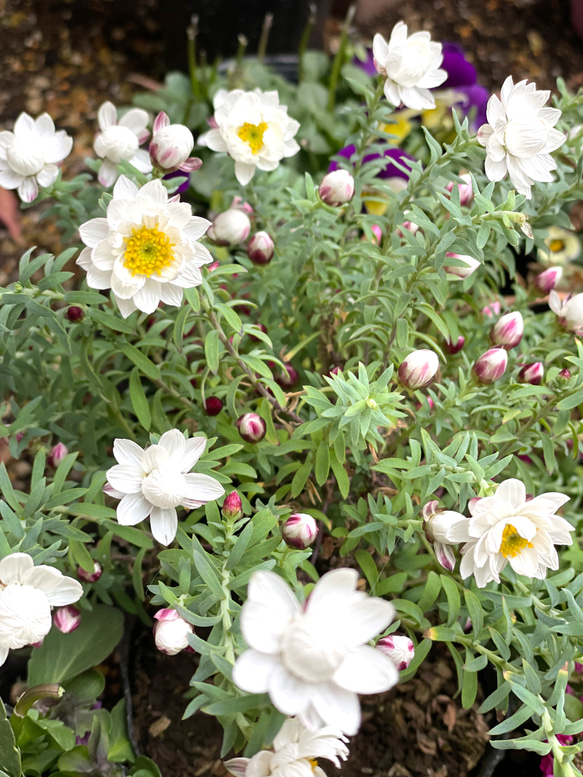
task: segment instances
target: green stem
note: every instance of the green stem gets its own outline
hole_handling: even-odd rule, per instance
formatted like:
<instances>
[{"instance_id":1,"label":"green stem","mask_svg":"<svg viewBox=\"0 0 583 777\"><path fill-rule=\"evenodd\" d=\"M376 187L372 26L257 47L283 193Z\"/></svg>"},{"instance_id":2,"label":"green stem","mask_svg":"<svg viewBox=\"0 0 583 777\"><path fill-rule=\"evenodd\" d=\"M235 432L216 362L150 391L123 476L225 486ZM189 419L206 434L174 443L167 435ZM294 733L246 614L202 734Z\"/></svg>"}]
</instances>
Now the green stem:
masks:
<instances>
[{"instance_id":1,"label":"green stem","mask_svg":"<svg viewBox=\"0 0 583 777\"><path fill-rule=\"evenodd\" d=\"M316 22L317 16L317 6L313 3L309 3L309 14L307 22L302 33L302 34L298 49L298 81L300 85L303 82L304 74L303 60L312 30Z\"/></svg>"},{"instance_id":2,"label":"green stem","mask_svg":"<svg viewBox=\"0 0 583 777\"><path fill-rule=\"evenodd\" d=\"M348 10L343 26L338 49L333 62L329 85L327 110L330 112L334 111L336 92L341 68L344 62L350 27L356 11L356 5L351 5Z\"/></svg>"},{"instance_id":3,"label":"green stem","mask_svg":"<svg viewBox=\"0 0 583 777\"><path fill-rule=\"evenodd\" d=\"M257 51L257 59L259 62L263 62L266 52L269 36L273 21L273 13L268 12L265 16L263 23Z\"/></svg>"},{"instance_id":4,"label":"green stem","mask_svg":"<svg viewBox=\"0 0 583 777\"><path fill-rule=\"evenodd\" d=\"M197 100L200 96L200 87L197 76L196 57L196 37L198 33L198 15L192 15L190 25L186 28L187 40L187 52L188 64L192 94Z\"/></svg>"}]
</instances>

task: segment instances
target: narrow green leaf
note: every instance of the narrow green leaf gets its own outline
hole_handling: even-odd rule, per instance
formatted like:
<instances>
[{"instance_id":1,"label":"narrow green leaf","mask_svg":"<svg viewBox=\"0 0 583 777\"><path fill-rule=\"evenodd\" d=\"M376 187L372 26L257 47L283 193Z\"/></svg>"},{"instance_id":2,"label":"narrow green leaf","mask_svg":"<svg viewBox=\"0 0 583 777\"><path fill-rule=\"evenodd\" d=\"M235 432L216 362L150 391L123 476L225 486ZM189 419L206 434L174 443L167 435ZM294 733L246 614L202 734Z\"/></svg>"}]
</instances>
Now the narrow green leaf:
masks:
<instances>
[{"instance_id":1,"label":"narrow green leaf","mask_svg":"<svg viewBox=\"0 0 583 777\"><path fill-rule=\"evenodd\" d=\"M136 366L130 373L129 386L130 397L134 411L142 427L149 432L151 425L151 415L148 401L141 383L139 370Z\"/></svg>"}]
</instances>

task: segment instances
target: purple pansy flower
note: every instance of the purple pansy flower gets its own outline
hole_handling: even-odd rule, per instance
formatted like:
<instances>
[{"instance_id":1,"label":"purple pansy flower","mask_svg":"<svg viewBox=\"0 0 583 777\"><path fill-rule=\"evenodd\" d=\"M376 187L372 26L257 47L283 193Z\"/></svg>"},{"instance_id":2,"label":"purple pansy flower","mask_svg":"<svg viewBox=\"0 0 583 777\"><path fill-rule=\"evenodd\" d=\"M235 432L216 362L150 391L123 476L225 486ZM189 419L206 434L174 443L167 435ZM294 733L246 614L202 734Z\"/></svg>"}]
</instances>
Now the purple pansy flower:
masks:
<instances>
[{"instance_id":1,"label":"purple pansy flower","mask_svg":"<svg viewBox=\"0 0 583 777\"><path fill-rule=\"evenodd\" d=\"M391 160L395 160L400 164L407 160L414 162L417 161L412 155L401 149L397 148L388 148L384 152L384 156L387 162L384 168L379 171L377 177L385 179L398 177L408 181L409 175L397 167ZM336 156L341 156L349 160L356 152L356 148L352 143L339 151ZM363 159L363 164L373 160L382 158L380 153L372 153L366 155ZM332 160L329 165L328 172L336 171L340 167L337 161Z\"/></svg>"},{"instance_id":2,"label":"purple pansy flower","mask_svg":"<svg viewBox=\"0 0 583 777\"><path fill-rule=\"evenodd\" d=\"M170 180L176 178L180 178L184 179L177 188L170 191L172 195L182 194L188 190L190 183L190 175L188 172L176 171L164 175L164 180Z\"/></svg>"}]
</instances>

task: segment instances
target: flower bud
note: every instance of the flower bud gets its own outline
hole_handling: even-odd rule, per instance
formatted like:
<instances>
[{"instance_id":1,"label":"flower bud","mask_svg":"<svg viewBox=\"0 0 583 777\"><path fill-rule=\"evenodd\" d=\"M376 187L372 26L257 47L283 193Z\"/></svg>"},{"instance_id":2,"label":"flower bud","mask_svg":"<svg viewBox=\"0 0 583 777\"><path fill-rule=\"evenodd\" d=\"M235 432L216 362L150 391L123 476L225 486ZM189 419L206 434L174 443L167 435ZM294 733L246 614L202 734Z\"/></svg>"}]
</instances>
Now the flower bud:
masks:
<instances>
[{"instance_id":1,"label":"flower bud","mask_svg":"<svg viewBox=\"0 0 583 777\"><path fill-rule=\"evenodd\" d=\"M373 244L380 245L382 238L382 231L379 225L375 224L371 226L371 231L373 234L373 238L372 240Z\"/></svg>"},{"instance_id":2,"label":"flower bud","mask_svg":"<svg viewBox=\"0 0 583 777\"><path fill-rule=\"evenodd\" d=\"M54 446L51 449L47 457L47 462L51 467L56 468L64 459L69 453L68 448L64 444L59 442Z\"/></svg>"},{"instance_id":3,"label":"flower bud","mask_svg":"<svg viewBox=\"0 0 583 777\"><path fill-rule=\"evenodd\" d=\"M216 261L206 266L209 273L214 271L219 268L220 265L220 261Z\"/></svg>"},{"instance_id":4,"label":"flower bud","mask_svg":"<svg viewBox=\"0 0 583 777\"><path fill-rule=\"evenodd\" d=\"M565 368L558 373L558 377L567 380L571 378L571 373L569 369Z\"/></svg>"},{"instance_id":5,"label":"flower bud","mask_svg":"<svg viewBox=\"0 0 583 777\"><path fill-rule=\"evenodd\" d=\"M236 520L242 516L242 502L240 497L236 491L233 491L227 495L222 506L222 513L225 518L231 520Z\"/></svg>"},{"instance_id":6,"label":"flower bud","mask_svg":"<svg viewBox=\"0 0 583 777\"><path fill-rule=\"evenodd\" d=\"M521 342L524 331L524 323L523 318L520 312L516 311L503 315L492 328L490 332L490 339L493 345L498 346L509 350L517 346Z\"/></svg>"},{"instance_id":7,"label":"flower bud","mask_svg":"<svg viewBox=\"0 0 583 777\"><path fill-rule=\"evenodd\" d=\"M165 608L157 612L153 617L158 621L154 626L154 636L156 647L162 652L168 655L175 655L185 649L189 648L188 635L195 633L192 625L188 623L173 609Z\"/></svg>"},{"instance_id":8,"label":"flower bud","mask_svg":"<svg viewBox=\"0 0 583 777\"><path fill-rule=\"evenodd\" d=\"M199 168L202 164L201 159L189 157L194 145L194 139L192 133L186 126L179 124L171 124L167 115L162 111L154 121L152 138L149 149L150 157L153 165L160 170L167 173L182 170L186 172L191 172Z\"/></svg>"},{"instance_id":9,"label":"flower bud","mask_svg":"<svg viewBox=\"0 0 583 777\"><path fill-rule=\"evenodd\" d=\"M448 352L453 355L457 354L458 352L462 350L465 344L465 337L459 336L456 342L454 343L450 340L445 341L445 347Z\"/></svg>"},{"instance_id":10,"label":"flower bud","mask_svg":"<svg viewBox=\"0 0 583 777\"><path fill-rule=\"evenodd\" d=\"M332 376L341 375L343 371L341 367L339 366L332 366L328 372L328 375L332 377Z\"/></svg>"},{"instance_id":11,"label":"flower bud","mask_svg":"<svg viewBox=\"0 0 583 777\"><path fill-rule=\"evenodd\" d=\"M82 308L75 306L71 306L66 310L66 315L68 319L71 323L76 323L80 321L84 318L85 314Z\"/></svg>"},{"instance_id":12,"label":"flower bud","mask_svg":"<svg viewBox=\"0 0 583 777\"><path fill-rule=\"evenodd\" d=\"M241 210L232 208L219 214L214 220L207 233L211 239L220 245L229 246L235 246L245 241L249 234L251 227L251 223L248 216Z\"/></svg>"},{"instance_id":13,"label":"flower bud","mask_svg":"<svg viewBox=\"0 0 583 777\"><path fill-rule=\"evenodd\" d=\"M100 564L95 560L93 572L88 572L79 566L77 570L77 576L82 580L89 583L93 583L99 580L102 575L102 568Z\"/></svg>"},{"instance_id":14,"label":"flower bud","mask_svg":"<svg viewBox=\"0 0 583 777\"><path fill-rule=\"evenodd\" d=\"M346 170L339 169L325 175L319 187L319 195L322 201L329 206L336 207L346 204L353 198L355 192L354 179L352 175Z\"/></svg>"},{"instance_id":15,"label":"flower bud","mask_svg":"<svg viewBox=\"0 0 583 777\"><path fill-rule=\"evenodd\" d=\"M453 182L448 183L446 187L447 191L452 192L455 186L457 186L459 192L460 204L462 206L469 206L473 200L473 191L470 173L465 173L458 176L465 182L461 184L457 184Z\"/></svg>"},{"instance_id":16,"label":"flower bud","mask_svg":"<svg viewBox=\"0 0 583 777\"><path fill-rule=\"evenodd\" d=\"M298 372L297 371L290 362L284 362L284 370L275 377L275 381L284 389L290 389L295 386L299 378Z\"/></svg>"},{"instance_id":17,"label":"flower bud","mask_svg":"<svg viewBox=\"0 0 583 777\"><path fill-rule=\"evenodd\" d=\"M282 536L287 545L300 550L304 550L310 546L316 538L318 531L318 527L314 518L308 514L299 513L295 513L288 518L283 525L282 530Z\"/></svg>"},{"instance_id":18,"label":"flower bud","mask_svg":"<svg viewBox=\"0 0 583 777\"><path fill-rule=\"evenodd\" d=\"M260 330L260 331L266 334L267 333L267 329L264 324L263 324L259 322L254 325ZM249 334L249 338L254 342L261 342L260 338L252 334Z\"/></svg>"},{"instance_id":19,"label":"flower bud","mask_svg":"<svg viewBox=\"0 0 583 777\"><path fill-rule=\"evenodd\" d=\"M464 532L468 521L462 514L452 511L439 509L437 500L432 500L423 507L424 532L427 538L432 544L438 563L446 570L452 572L455 567L455 555L452 546L465 536ZM462 535L458 533L461 527Z\"/></svg>"},{"instance_id":20,"label":"flower bud","mask_svg":"<svg viewBox=\"0 0 583 777\"><path fill-rule=\"evenodd\" d=\"M53 624L61 633L66 634L70 633L77 629L81 622L81 613L78 608L71 605L56 608L53 614Z\"/></svg>"},{"instance_id":21,"label":"flower bud","mask_svg":"<svg viewBox=\"0 0 583 777\"><path fill-rule=\"evenodd\" d=\"M376 647L391 659L399 671L405 670L411 662L414 656L414 646L412 640L405 635L392 634L383 638L376 643Z\"/></svg>"},{"instance_id":22,"label":"flower bud","mask_svg":"<svg viewBox=\"0 0 583 777\"><path fill-rule=\"evenodd\" d=\"M266 425L264 420L256 413L251 412L243 415L237 420L237 425L241 438L250 443L254 443L258 442L264 438L266 431Z\"/></svg>"},{"instance_id":23,"label":"flower bud","mask_svg":"<svg viewBox=\"0 0 583 777\"><path fill-rule=\"evenodd\" d=\"M546 294L553 290L558 286L562 279L563 273L563 268L560 266L554 266L549 268L537 275L534 281L534 284L537 289Z\"/></svg>"},{"instance_id":24,"label":"flower bud","mask_svg":"<svg viewBox=\"0 0 583 777\"><path fill-rule=\"evenodd\" d=\"M204 402L203 408L206 415L211 416L217 416L221 411L223 407L223 401L217 397L207 397Z\"/></svg>"},{"instance_id":25,"label":"flower bud","mask_svg":"<svg viewBox=\"0 0 583 777\"><path fill-rule=\"evenodd\" d=\"M501 304L499 300L496 300L481 309L481 313L485 316L483 317L492 318L496 315L499 315L501 311Z\"/></svg>"},{"instance_id":26,"label":"flower bud","mask_svg":"<svg viewBox=\"0 0 583 777\"><path fill-rule=\"evenodd\" d=\"M490 384L501 378L506 369L508 359L506 350L503 348L491 348L477 359L473 366L473 371L480 383L485 384Z\"/></svg>"},{"instance_id":27,"label":"flower bud","mask_svg":"<svg viewBox=\"0 0 583 777\"><path fill-rule=\"evenodd\" d=\"M270 235L264 231L259 231L249 241L247 248L247 254L250 260L256 264L261 265L265 265L269 263L273 257L274 253L274 242Z\"/></svg>"},{"instance_id":28,"label":"flower bud","mask_svg":"<svg viewBox=\"0 0 583 777\"><path fill-rule=\"evenodd\" d=\"M242 197L238 196L235 196L232 201L230 208L238 209L244 212L249 215L253 215L253 208L248 202L244 201Z\"/></svg>"},{"instance_id":29,"label":"flower bud","mask_svg":"<svg viewBox=\"0 0 583 777\"><path fill-rule=\"evenodd\" d=\"M401 364L398 371L398 376L402 385L412 390L416 390L430 384L434 378L439 368L439 360L437 354L433 351L429 349L420 349L410 353Z\"/></svg>"},{"instance_id":30,"label":"flower bud","mask_svg":"<svg viewBox=\"0 0 583 777\"><path fill-rule=\"evenodd\" d=\"M456 253L447 252L445 257L454 258L462 264L456 266L452 265L445 265L444 269L446 273L455 277L451 280L458 279L464 279L470 276L477 270L481 263L472 257L467 255L460 255Z\"/></svg>"},{"instance_id":31,"label":"flower bud","mask_svg":"<svg viewBox=\"0 0 583 777\"><path fill-rule=\"evenodd\" d=\"M518 373L518 382L523 383L527 383L533 385L540 385L544 375L544 366L542 362L535 362L523 366Z\"/></svg>"}]
</instances>

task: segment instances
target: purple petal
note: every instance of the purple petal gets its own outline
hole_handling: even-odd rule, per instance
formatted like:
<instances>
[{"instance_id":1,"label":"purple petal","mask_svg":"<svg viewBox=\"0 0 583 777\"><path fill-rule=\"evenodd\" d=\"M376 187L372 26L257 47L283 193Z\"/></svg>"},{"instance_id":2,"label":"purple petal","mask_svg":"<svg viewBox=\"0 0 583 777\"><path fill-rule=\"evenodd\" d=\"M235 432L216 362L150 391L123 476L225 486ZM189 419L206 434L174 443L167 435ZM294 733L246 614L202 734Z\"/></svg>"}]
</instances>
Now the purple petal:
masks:
<instances>
[{"instance_id":1,"label":"purple petal","mask_svg":"<svg viewBox=\"0 0 583 777\"><path fill-rule=\"evenodd\" d=\"M477 75L475 67L465 58L462 48L454 43L445 42L443 45L443 61L441 67L448 73L448 77L444 83L440 86L441 89L473 86L477 80Z\"/></svg>"}]
</instances>

